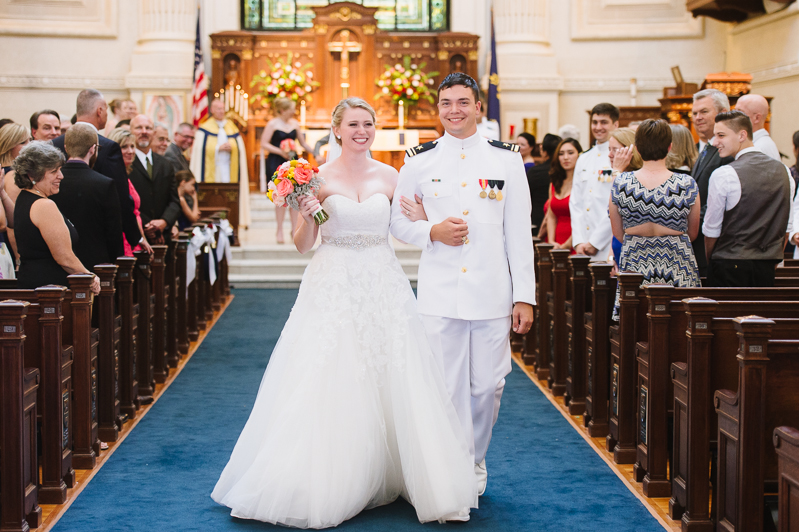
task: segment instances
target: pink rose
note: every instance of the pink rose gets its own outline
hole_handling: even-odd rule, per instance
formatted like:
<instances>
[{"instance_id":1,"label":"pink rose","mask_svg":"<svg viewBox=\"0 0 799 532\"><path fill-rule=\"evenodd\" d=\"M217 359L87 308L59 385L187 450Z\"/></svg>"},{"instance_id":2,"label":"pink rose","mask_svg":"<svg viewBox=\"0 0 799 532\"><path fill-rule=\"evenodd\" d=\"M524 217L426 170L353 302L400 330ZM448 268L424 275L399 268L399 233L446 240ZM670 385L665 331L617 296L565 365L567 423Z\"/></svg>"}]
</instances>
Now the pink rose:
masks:
<instances>
[{"instance_id":1,"label":"pink rose","mask_svg":"<svg viewBox=\"0 0 799 532\"><path fill-rule=\"evenodd\" d=\"M285 197L275 194L272 199L275 206L280 207L284 207L286 206Z\"/></svg>"},{"instance_id":2,"label":"pink rose","mask_svg":"<svg viewBox=\"0 0 799 532\"><path fill-rule=\"evenodd\" d=\"M302 185L306 184L310 182L313 176L312 170L299 166L295 168L295 172L294 176L297 183Z\"/></svg>"},{"instance_id":3,"label":"pink rose","mask_svg":"<svg viewBox=\"0 0 799 532\"><path fill-rule=\"evenodd\" d=\"M284 198L293 192L294 188L293 184L287 179L281 179L276 185L276 191L278 195Z\"/></svg>"},{"instance_id":4,"label":"pink rose","mask_svg":"<svg viewBox=\"0 0 799 532\"><path fill-rule=\"evenodd\" d=\"M280 166L279 167L277 171L278 177L278 178L282 179L285 178L286 174L287 174L290 167L291 166L284 164Z\"/></svg>"}]
</instances>

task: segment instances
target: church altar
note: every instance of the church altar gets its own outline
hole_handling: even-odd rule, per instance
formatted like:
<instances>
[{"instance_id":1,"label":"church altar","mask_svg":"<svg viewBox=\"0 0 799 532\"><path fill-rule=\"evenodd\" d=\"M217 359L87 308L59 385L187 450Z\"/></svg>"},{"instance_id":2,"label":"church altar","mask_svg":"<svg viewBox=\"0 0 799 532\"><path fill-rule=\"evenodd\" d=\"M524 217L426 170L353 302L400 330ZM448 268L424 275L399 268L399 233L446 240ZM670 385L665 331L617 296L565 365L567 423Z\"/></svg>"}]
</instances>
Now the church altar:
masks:
<instances>
[{"instance_id":1,"label":"church altar","mask_svg":"<svg viewBox=\"0 0 799 532\"><path fill-rule=\"evenodd\" d=\"M434 88L451 72L464 72L477 79L478 72L478 36L466 33L446 32L388 32L377 28L376 9L349 2L339 2L313 8L315 15L313 27L304 30L275 32L231 31L212 34L212 58L211 93L219 93L227 87L237 86L251 95L258 91L258 85L251 86L253 79L271 65L289 58L303 65L311 64L312 79L320 84L311 94L304 97L305 109L303 125L308 135L314 130L327 130L330 126L330 116L333 108L345 95L362 97L376 109L378 137L373 148L375 158L398 168L402 164L404 148L440 137L440 126L435 105L421 99L406 109L405 130L400 129L398 107L388 95L376 97L380 91L376 81L387 65L402 64L406 56L418 64L426 63L425 72L439 72L432 78ZM247 150L251 190L258 187L258 167L260 135L271 116L271 111L255 101L251 106L246 120L239 117L238 124L243 134ZM312 147L315 140L307 138Z\"/></svg>"}]
</instances>

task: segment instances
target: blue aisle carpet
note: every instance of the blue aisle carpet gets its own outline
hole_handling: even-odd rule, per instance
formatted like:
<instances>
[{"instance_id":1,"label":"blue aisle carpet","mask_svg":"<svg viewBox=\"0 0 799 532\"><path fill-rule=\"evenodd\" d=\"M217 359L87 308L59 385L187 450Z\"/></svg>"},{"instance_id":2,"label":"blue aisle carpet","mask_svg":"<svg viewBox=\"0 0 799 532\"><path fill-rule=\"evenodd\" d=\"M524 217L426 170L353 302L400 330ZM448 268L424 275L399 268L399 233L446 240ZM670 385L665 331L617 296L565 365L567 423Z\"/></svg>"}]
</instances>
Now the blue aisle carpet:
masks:
<instances>
[{"instance_id":1,"label":"blue aisle carpet","mask_svg":"<svg viewBox=\"0 0 799 532\"><path fill-rule=\"evenodd\" d=\"M55 532L188 530L219 531L286 530L279 527L231 518L226 508L217 505L208 497L247 419L269 357L296 297L296 290L238 290L235 299L178 378L112 456L54 528ZM447 525L448 529L463 531L662 531L662 527L557 411L517 366L507 380L502 406L487 459L490 477L487 492L468 524ZM440 528L436 523L420 525L411 506L402 500L391 505L367 511L338 527L350 531L403 531Z\"/></svg>"}]
</instances>

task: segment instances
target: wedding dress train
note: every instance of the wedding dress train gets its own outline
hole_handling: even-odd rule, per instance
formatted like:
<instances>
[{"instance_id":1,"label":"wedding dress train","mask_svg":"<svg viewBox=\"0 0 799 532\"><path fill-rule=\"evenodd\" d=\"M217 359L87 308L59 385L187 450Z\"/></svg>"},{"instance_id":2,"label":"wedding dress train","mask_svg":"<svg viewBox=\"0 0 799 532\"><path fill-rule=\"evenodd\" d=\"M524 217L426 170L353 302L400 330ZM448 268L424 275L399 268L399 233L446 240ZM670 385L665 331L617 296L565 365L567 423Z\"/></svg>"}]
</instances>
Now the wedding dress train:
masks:
<instances>
[{"instance_id":1,"label":"wedding dress train","mask_svg":"<svg viewBox=\"0 0 799 532\"><path fill-rule=\"evenodd\" d=\"M429 348L411 287L387 241L390 212L388 197L377 193L360 203L340 195L329 196L323 204L331 219L321 227L322 242L306 270L298 296L266 369L251 415L211 496L214 500L231 508L233 516L303 528L323 528L337 525L365 509L387 504L401 495L413 504L420 522L443 520L478 506L474 468L465 437L445 387L441 365Z\"/></svg>"}]
</instances>

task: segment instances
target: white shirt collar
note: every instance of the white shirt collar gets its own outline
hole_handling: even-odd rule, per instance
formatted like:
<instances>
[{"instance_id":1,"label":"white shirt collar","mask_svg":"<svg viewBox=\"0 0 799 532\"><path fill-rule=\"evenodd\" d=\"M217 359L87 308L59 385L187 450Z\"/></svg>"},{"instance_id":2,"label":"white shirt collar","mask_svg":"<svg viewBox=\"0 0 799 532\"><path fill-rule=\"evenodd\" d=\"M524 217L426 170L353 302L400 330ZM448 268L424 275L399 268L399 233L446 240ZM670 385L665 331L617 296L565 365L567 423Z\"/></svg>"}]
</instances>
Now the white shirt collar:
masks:
<instances>
[{"instance_id":1,"label":"white shirt collar","mask_svg":"<svg viewBox=\"0 0 799 532\"><path fill-rule=\"evenodd\" d=\"M135 153L142 165L146 170L147 164L148 159L151 165L153 164L152 152L153 153L151 148L146 155L144 152L142 152L139 148L135 148Z\"/></svg>"},{"instance_id":2,"label":"white shirt collar","mask_svg":"<svg viewBox=\"0 0 799 532\"><path fill-rule=\"evenodd\" d=\"M753 141L757 141L765 137L770 137L769 133L765 128L761 128L753 133Z\"/></svg>"},{"instance_id":3,"label":"white shirt collar","mask_svg":"<svg viewBox=\"0 0 799 532\"><path fill-rule=\"evenodd\" d=\"M475 132L472 136L462 139L457 138L446 132L438 141L442 141L447 145L451 146L458 149L468 149L476 146L485 139L479 132Z\"/></svg>"},{"instance_id":4,"label":"white shirt collar","mask_svg":"<svg viewBox=\"0 0 799 532\"><path fill-rule=\"evenodd\" d=\"M609 140L602 143L596 143L595 146L600 153L608 153L609 151Z\"/></svg>"},{"instance_id":5,"label":"white shirt collar","mask_svg":"<svg viewBox=\"0 0 799 532\"><path fill-rule=\"evenodd\" d=\"M735 160L737 160L743 155L747 153L754 152L760 152L760 150L755 147L750 147L743 149L738 152L735 157Z\"/></svg>"},{"instance_id":6,"label":"white shirt collar","mask_svg":"<svg viewBox=\"0 0 799 532\"><path fill-rule=\"evenodd\" d=\"M95 125L91 123L83 121L77 121L76 124L86 124L92 127L92 128L95 132L99 132L98 131Z\"/></svg>"}]
</instances>

